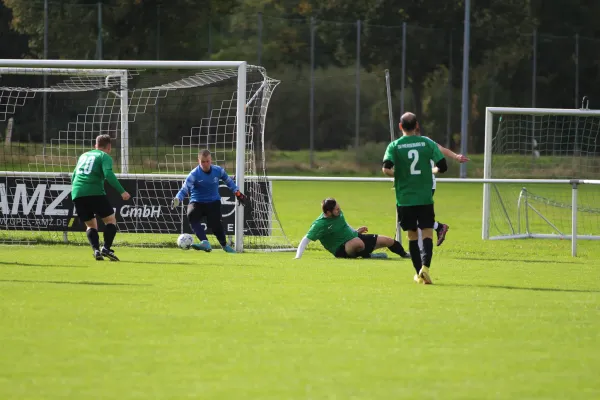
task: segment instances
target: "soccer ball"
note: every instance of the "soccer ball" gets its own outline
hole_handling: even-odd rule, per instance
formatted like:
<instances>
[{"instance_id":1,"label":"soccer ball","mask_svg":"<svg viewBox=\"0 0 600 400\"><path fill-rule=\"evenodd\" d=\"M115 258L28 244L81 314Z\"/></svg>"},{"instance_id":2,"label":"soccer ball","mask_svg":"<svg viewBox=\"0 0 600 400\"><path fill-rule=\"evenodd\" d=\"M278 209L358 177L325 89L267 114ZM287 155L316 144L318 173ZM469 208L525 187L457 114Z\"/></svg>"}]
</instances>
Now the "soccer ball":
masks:
<instances>
[{"instance_id":1,"label":"soccer ball","mask_svg":"<svg viewBox=\"0 0 600 400\"><path fill-rule=\"evenodd\" d=\"M177 244L181 249L188 250L191 246L193 243L193 238L191 235L187 234L181 234L178 238L177 240Z\"/></svg>"}]
</instances>

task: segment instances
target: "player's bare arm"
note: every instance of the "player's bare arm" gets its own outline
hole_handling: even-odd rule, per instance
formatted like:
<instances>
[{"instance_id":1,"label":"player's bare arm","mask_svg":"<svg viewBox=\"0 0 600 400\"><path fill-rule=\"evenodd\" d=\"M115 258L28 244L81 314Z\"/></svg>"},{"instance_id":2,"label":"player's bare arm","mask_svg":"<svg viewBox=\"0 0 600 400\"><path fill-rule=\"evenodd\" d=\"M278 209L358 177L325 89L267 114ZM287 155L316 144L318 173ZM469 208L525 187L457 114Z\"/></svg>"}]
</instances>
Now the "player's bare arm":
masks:
<instances>
[{"instance_id":1,"label":"player's bare arm","mask_svg":"<svg viewBox=\"0 0 600 400\"><path fill-rule=\"evenodd\" d=\"M436 143L438 147L438 148L445 157L456 160L460 163L464 163L469 161L471 160L467 157L461 154L457 154L452 151L449 149L442 146L438 143Z\"/></svg>"}]
</instances>

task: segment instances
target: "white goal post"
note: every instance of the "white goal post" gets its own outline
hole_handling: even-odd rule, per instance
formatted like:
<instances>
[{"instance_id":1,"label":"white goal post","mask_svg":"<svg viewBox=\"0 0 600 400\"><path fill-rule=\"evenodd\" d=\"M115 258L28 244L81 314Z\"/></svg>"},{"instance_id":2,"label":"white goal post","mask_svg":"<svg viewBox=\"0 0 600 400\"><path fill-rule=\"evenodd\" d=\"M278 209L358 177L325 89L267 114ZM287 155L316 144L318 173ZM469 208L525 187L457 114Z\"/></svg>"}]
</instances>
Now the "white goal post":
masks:
<instances>
[{"instance_id":1,"label":"white goal post","mask_svg":"<svg viewBox=\"0 0 600 400\"><path fill-rule=\"evenodd\" d=\"M274 210L270 185L266 179L264 128L268 104L278 81L268 77L264 68L249 65L244 61L28 60L0 59L0 129L5 122L12 135L6 137L1 156L4 181L0 181L3 220L10 220L12 224L0 224L0 240L19 238L17 231L62 231L44 227L43 209L50 203L56 208L66 196L58 189L70 184L68 174L74 167L74 158L93 147L93 139L99 134L108 133L116 140L115 170L121 178L141 181L134 184L138 194L133 199L135 208L150 207L162 217L160 221L123 221L119 229L123 233L145 233L149 239L156 233L176 233L183 230L184 208L170 213L168 205L181 183L181 176L195 167L198 151L207 147L213 154L213 161L226 167L241 189L249 191L250 206L241 206L230 197L227 204L231 207L236 251L241 252L245 247L266 250L292 249ZM245 236L263 237L245 245ZM40 107L43 96L43 117L36 110ZM247 182L246 174L252 174L255 178ZM58 208L65 211L71 204ZM159 147L159 135L164 142ZM276 240L264 239L276 236Z\"/></svg>"},{"instance_id":2,"label":"white goal post","mask_svg":"<svg viewBox=\"0 0 600 400\"><path fill-rule=\"evenodd\" d=\"M483 200L482 239L555 238L572 240L572 254L576 254L576 241L580 239L599 240L600 236L600 149L600 110L578 109L553 109L488 107L486 111L483 177L484 181Z\"/></svg>"}]
</instances>

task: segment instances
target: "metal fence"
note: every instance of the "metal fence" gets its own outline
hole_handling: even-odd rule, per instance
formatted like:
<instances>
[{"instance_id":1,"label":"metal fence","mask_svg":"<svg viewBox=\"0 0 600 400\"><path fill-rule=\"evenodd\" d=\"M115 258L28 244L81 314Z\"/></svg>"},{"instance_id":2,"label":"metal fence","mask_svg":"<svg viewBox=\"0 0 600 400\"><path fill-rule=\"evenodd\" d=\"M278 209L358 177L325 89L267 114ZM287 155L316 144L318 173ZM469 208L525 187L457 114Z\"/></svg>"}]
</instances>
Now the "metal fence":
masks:
<instances>
[{"instance_id":1,"label":"metal fence","mask_svg":"<svg viewBox=\"0 0 600 400\"><path fill-rule=\"evenodd\" d=\"M30 35L30 46L36 55L47 58L116 59L243 59L266 67L270 75L282 81L272 100L267 127L268 146L281 149L308 149L312 151L356 147L372 142L384 142L389 138L384 76L385 68L391 71L394 113L396 117L406 110L415 111L420 117L423 132L449 148L460 149L461 111L462 28L454 30L400 23L396 26L371 25L362 21L325 21L314 18L288 18L258 13L204 21L200 24L178 23L179 10L164 4L133 18L123 14L123 9L100 3L80 4L46 1L33 3L30 10L44 21L43 35ZM471 47L469 106L469 153L482 152L485 106L577 108L582 95L600 99L598 40L574 34L568 37L533 31L506 38L502 43L486 41L483 31L490 28L473 28Z\"/></svg>"}]
</instances>

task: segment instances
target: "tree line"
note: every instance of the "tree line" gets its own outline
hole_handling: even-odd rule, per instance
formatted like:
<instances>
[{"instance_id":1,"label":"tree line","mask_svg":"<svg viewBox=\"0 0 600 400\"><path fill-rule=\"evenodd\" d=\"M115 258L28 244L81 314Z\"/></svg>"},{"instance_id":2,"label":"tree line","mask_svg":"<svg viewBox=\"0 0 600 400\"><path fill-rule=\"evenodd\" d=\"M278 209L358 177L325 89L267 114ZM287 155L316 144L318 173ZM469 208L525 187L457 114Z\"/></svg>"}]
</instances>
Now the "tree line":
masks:
<instances>
[{"instance_id":1,"label":"tree line","mask_svg":"<svg viewBox=\"0 0 600 400\"><path fill-rule=\"evenodd\" d=\"M392 80L394 114L397 120L401 109L414 111L421 119L424 132L438 141L454 147L459 147L462 72L464 0L437 0L434 6L426 0L367 0L360 2L333 0L170 0L48 0L46 12L43 0L0 0L0 58L43 58L46 50L48 58L85 59L243 60L264 66L271 77L282 80L271 101L267 123L267 143L274 148L287 149L309 148L310 90L314 84L315 149L345 148L354 145L357 133L359 143L386 141L389 137L387 103L383 70L390 69ZM485 106L501 106L574 108L583 94L591 98L591 105L600 104L600 53L596 51L600 38L595 16L600 15L600 3L580 0L477 0L472 3L470 60L469 153L482 151ZM359 127L356 127L356 85L360 87ZM159 139L165 143L173 141L166 128ZM48 23L47 49L44 40L46 14Z\"/></svg>"}]
</instances>

